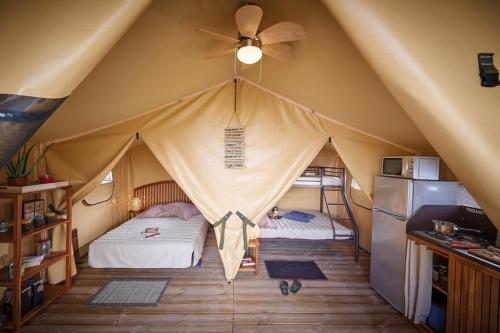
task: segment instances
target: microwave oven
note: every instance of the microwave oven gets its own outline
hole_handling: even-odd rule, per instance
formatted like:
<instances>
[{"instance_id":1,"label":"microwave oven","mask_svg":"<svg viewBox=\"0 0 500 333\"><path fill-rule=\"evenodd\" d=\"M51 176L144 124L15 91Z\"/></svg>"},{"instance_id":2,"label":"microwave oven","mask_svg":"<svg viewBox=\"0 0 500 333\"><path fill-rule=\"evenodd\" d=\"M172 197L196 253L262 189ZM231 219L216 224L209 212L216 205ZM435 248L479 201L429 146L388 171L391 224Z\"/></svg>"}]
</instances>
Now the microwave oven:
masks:
<instances>
[{"instance_id":1,"label":"microwave oven","mask_svg":"<svg viewBox=\"0 0 500 333\"><path fill-rule=\"evenodd\" d=\"M439 157L411 156L391 156L389 157L383 157L382 162L382 176L396 177L403 178L425 180L439 180L439 167L440 161Z\"/></svg>"}]
</instances>

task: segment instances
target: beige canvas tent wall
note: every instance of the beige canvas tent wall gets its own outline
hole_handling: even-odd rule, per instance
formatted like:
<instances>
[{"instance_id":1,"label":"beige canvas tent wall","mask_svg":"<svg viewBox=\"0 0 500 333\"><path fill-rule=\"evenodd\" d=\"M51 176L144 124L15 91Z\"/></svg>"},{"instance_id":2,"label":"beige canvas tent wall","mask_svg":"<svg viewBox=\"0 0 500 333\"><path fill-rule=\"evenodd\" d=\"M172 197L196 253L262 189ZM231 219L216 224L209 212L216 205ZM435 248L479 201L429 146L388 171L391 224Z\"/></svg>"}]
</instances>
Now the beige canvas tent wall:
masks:
<instances>
[{"instance_id":1,"label":"beige canvas tent wall","mask_svg":"<svg viewBox=\"0 0 500 333\"><path fill-rule=\"evenodd\" d=\"M497 171L500 161L500 135L497 127L500 122L500 89L496 88L484 88L479 85L477 54L483 52L500 53L500 3L494 0L478 1L463 1L445 0L422 3L401 1L323 0L326 5L415 124L449 166L452 171L465 185L496 225L500 227L500 177ZM403 19L398 13L412 13Z\"/></svg>"},{"instance_id":2,"label":"beige canvas tent wall","mask_svg":"<svg viewBox=\"0 0 500 333\"><path fill-rule=\"evenodd\" d=\"M210 222L215 223L229 211L240 211L251 220L256 222L283 197L296 178L318 153L328 137L332 137L337 150L345 162L356 166L362 163L364 173L369 172L370 176L355 173L359 168L354 167L352 172L367 194L371 193L372 176L378 172L380 156L384 154L402 154L405 150L339 124L244 80L239 80L237 85L231 81L218 85L199 94L125 122L78 137L53 144L47 156L47 170L59 178L70 179L76 188L75 201L79 201L97 186L106 173L113 168L131 146L138 133L168 173L177 182ZM223 169L223 130L233 116L246 128L246 168L242 170ZM248 232L250 237L257 237L258 227L244 229L240 220L234 218L229 220L225 232L224 244L221 254L228 279L235 278L243 253L243 234ZM354 154L354 147L348 147L352 152L348 163L341 152L347 141L365 149L361 154ZM235 92L237 99L236 116L232 104ZM220 244L222 228L215 228Z\"/></svg>"},{"instance_id":3,"label":"beige canvas tent wall","mask_svg":"<svg viewBox=\"0 0 500 333\"><path fill-rule=\"evenodd\" d=\"M151 0L126 0L67 2L49 0L44 2L34 1L3 1L0 5L0 35L3 46L0 56L0 71L2 75L0 82L0 109L2 113L0 124L0 168L2 168L14 154L35 132L60 105L111 48L148 5Z\"/></svg>"},{"instance_id":4,"label":"beige canvas tent wall","mask_svg":"<svg viewBox=\"0 0 500 333\"><path fill-rule=\"evenodd\" d=\"M406 10L397 0L378 4L368 1L325 1L328 9L319 1L288 1L286 7L281 0L255 1L265 9L263 27L285 19L302 23L310 34L307 39L293 45L294 55L291 62L284 64L264 58L262 86L307 106L316 112L311 117L323 124L325 137L332 135L336 149L368 197L373 174L377 173L379 157L383 154L419 153L435 154L434 147L471 191L498 226L498 177L489 178L498 163L498 134L493 125L497 123L498 90L485 90L478 85L473 54L483 47L497 53L497 33L483 34L483 30L497 32L498 12L498 2L487 1L478 6L465 2L445 2L414 7L411 19L400 21L393 11ZM35 135L34 142L47 142L80 135L131 118L233 77L233 59L229 57L207 62L200 57L225 46L195 33L195 27L201 26L236 36L233 15L238 2L185 0L172 2L154 1L74 91L61 108ZM64 177L75 179L80 192L76 198L81 198L96 186L103 173L117 163L119 155L127 151L134 140L132 133L149 120L141 117L145 123L122 123L110 135L118 141L105 147L114 153L95 164L83 159L72 163L63 159L72 153L61 145L59 153L49 158L65 172ZM53 89L49 83L61 73L53 68L45 73L48 81L40 85L41 89ZM482 22L468 33L457 34L463 22ZM111 137L94 133L84 139L91 145ZM15 55L1 61L6 69L18 67ZM105 6L134 6L129 0L108 1ZM442 50L440 42L447 40L445 57L439 57L435 50ZM33 70L24 82L36 82L38 70ZM257 67L240 74L255 79ZM328 116L344 125L317 119L319 115ZM481 118L472 113L480 100ZM447 18L447 8L454 8L451 22ZM99 58L90 53L89 63L95 64ZM445 21L451 23L444 28L439 24ZM429 23L423 30L421 21ZM131 23L134 15L126 15ZM397 64L396 71L392 70L392 63ZM436 18L427 22L426 17ZM409 73L411 79L401 73Z\"/></svg>"}]
</instances>

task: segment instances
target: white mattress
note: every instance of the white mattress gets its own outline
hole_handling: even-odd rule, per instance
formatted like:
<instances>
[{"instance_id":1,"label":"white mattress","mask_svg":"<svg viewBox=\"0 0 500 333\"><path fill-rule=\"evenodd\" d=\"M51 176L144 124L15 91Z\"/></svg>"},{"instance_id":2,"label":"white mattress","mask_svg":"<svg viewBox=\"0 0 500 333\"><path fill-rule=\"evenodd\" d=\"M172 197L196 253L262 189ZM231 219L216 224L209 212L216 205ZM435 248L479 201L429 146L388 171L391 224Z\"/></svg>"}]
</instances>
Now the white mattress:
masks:
<instances>
[{"instance_id":1,"label":"white mattress","mask_svg":"<svg viewBox=\"0 0 500 333\"><path fill-rule=\"evenodd\" d=\"M321 177L319 176L302 176L295 179L294 186L314 187L318 187L322 185L329 186L341 186L342 182L340 177L326 176Z\"/></svg>"},{"instance_id":2,"label":"white mattress","mask_svg":"<svg viewBox=\"0 0 500 333\"><path fill-rule=\"evenodd\" d=\"M300 239L320 240L325 239L333 239L333 232L329 217L318 211L310 210L296 210L299 211L315 215L314 219L307 223L283 218L275 220L271 220L271 225L276 228L260 227L260 238L277 238ZM353 234L352 230L334 221L336 239L345 239ZM284 215L289 210L283 210L280 212Z\"/></svg>"},{"instance_id":3,"label":"white mattress","mask_svg":"<svg viewBox=\"0 0 500 333\"><path fill-rule=\"evenodd\" d=\"M184 220L176 217L132 219L105 234L91 243L89 249L89 266L97 268L185 268L197 264L201 257L208 228L208 223L200 214L188 220ZM160 235L149 239L144 239L142 233L145 229L158 227Z\"/></svg>"}]
</instances>

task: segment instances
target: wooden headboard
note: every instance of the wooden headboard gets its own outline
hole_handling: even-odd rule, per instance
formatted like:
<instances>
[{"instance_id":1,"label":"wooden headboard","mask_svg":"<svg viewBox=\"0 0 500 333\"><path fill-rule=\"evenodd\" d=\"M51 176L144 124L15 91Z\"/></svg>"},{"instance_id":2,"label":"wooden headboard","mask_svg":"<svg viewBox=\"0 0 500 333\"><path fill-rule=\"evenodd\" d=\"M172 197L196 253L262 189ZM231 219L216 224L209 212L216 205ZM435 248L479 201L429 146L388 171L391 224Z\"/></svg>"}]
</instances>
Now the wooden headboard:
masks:
<instances>
[{"instance_id":1,"label":"wooden headboard","mask_svg":"<svg viewBox=\"0 0 500 333\"><path fill-rule=\"evenodd\" d=\"M133 192L135 197L141 198L143 201L143 208L145 209L155 204L160 204L176 202L184 202L191 203L190 199L187 196L174 180L164 181L147 184L139 187L135 188Z\"/></svg>"}]
</instances>

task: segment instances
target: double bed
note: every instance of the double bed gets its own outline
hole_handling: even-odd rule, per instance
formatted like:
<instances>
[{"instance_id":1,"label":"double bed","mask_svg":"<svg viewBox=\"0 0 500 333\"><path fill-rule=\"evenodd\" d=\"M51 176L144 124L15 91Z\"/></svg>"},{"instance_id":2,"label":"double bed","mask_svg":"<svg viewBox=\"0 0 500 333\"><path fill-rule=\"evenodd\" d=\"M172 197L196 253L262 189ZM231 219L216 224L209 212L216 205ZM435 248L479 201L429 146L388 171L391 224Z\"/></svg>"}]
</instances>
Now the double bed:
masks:
<instances>
[{"instance_id":1,"label":"double bed","mask_svg":"<svg viewBox=\"0 0 500 333\"><path fill-rule=\"evenodd\" d=\"M91 243L89 247L89 266L96 268L185 268L197 265L201 258L208 227L208 223L200 213L186 220L173 216L154 218L144 218L137 216L105 234ZM169 181L145 185L134 190L134 196L142 199L145 207L161 204L180 202L191 203L187 197L174 181ZM145 239L142 233L148 228L158 228L159 236Z\"/></svg>"}]
</instances>

